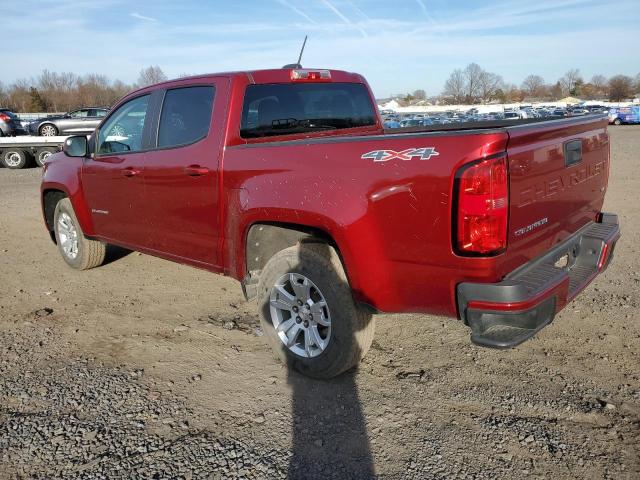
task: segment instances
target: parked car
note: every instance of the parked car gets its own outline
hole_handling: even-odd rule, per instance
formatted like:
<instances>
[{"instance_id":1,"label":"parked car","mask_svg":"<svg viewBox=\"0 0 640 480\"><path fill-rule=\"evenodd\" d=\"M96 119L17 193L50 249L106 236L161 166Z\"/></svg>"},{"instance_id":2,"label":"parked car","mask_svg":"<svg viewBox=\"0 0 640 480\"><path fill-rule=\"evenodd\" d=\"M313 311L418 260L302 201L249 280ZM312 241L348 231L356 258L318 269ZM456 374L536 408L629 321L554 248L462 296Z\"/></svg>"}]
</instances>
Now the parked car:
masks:
<instances>
[{"instance_id":1,"label":"parked car","mask_svg":"<svg viewBox=\"0 0 640 480\"><path fill-rule=\"evenodd\" d=\"M85 107L65 114L60 116L52 116L36 120L29 124L29 133L33 135L49 136L79 134L91 134L107 114L109 109L96 107Z\"/></svg>"},{"instance_id":2,"label":"parked car","mask_svg":"<svg viewBox=\"0 0 640 480\"><path fill-rule=\"evenodd\" d=\"M400 128L401 126L400 122L398 122L394 120L388 120L383 123L384 128L391 129Z\"/></svg>"},{"instance_id":3,"label":"parked car","mask_svg":"<svg viewBox=\"0 0 640 480\"><path fill-rule=\"evenodd\" d=\"M523 118L519 112L515 111L505 111L504 113L504 117L502 117L506 120L517 120Z\"/></svg>"},{"instance_id":4,"label":"parked car","mask_svg":"<svg viewBox=\"0 0 640 480\"><path fill-rule=\"evenodd\" d=\"M356 366L371 344L374 330L373 312L416 312L459 317L471 330L471 341L483 346L512 347L532 337L609 265L620 232L616 215L601 212L610 169L607 124L604 118L578 117L559 122L534 121L524 125L503 124L413 133L384 131L369 87L361 75L335 70L282 69L187 77L138 90L121 99L92 136L67 137L62 152L48 157L43 171L41 201L47 234L54 240L65 263L79 271L98 266L104 261L108 243L231 276L241 282L246 299L256 299L265 337L287 366L315 378L329 378Z\"/></svg>"},{"instance_id":5,"label":"parked car","mask_svg":"<svg viewBox=\"0 0 640 480\"><path fill-rule=\"evenodd\" d=\"M574 107L569 110L569 114L572 116L580 116L589 114L590 112L589 110L583 107Z\"/></svg>"},{"instance_id":6,"label":"parked car","mask_svg":"<svg viewBox=\"0 0 640 480\"><path fill-rule=\"evenodd\" d=\"M0 137L7 136L11 136L22 135L26 133L19 120L18 116L10 110L5 108L0 108Z\"/></svg>"}]
</instances>

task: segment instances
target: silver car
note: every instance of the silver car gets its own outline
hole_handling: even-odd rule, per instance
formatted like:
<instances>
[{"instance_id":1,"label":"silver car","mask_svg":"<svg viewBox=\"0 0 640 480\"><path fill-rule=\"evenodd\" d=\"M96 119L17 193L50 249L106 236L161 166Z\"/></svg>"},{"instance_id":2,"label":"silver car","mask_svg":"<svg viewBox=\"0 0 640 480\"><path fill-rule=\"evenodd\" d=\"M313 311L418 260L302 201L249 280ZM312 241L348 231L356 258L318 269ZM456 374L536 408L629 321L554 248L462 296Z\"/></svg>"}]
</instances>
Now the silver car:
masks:
<instances>
[{"instance_id":1,"label":"silver car","mask_svg":"<svg viewBox=\"0 0 640 480\"><path fill-rule=\"evenodd\" d=\"M29 133L33 135L49 136L64 135L87 134L92 133L102 120L108 114L108 109L95 107L85 107L60 116L52 116L40 119L29 124Z\"/></svg>"}]
</instances>

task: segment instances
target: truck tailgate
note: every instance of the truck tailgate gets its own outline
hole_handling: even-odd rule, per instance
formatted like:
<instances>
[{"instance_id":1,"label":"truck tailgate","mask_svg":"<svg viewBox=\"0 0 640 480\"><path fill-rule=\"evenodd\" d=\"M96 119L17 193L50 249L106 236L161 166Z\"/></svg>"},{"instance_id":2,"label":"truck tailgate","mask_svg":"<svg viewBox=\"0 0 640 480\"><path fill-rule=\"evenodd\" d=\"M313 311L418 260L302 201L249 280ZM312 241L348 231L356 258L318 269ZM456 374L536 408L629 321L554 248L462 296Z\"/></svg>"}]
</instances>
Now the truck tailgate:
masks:
<instances>
[{"instance_id":1,"label":"truck tailgate","mask_svg":"<svg viewBox=\"0 0 640 480\"><path fill-rule=\"evenodd\" d=\"M578 230L589 222L594 221L601 210L607 185L609 166L609 142L606 117L582 117L507 128L509 138L507 148L510 179L510 200L507 269L513 268L540 255Z\"/></svg>"}]
</instances>

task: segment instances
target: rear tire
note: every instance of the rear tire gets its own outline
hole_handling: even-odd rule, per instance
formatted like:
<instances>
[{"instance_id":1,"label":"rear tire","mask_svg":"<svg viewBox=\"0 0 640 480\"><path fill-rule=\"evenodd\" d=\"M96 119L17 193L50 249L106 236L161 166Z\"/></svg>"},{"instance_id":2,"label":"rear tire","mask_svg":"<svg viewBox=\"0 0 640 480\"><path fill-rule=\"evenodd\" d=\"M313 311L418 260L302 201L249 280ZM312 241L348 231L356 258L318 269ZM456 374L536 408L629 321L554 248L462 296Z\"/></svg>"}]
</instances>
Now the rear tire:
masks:
<instances>
[{"instance_id":1,"label":"rear tire","mask_svg":"<svg viewBox=\"0 0 640 480\"><path fill-rule=\"evenodd\" d=\"M102 242L91 240L85 237L76 216L69 198L63 198L57 203L54 214L54 231L57 245L62 256L66 263L73 268L79 270L85 270L99 266L104 262L106 251L106 245Z\"/></svg>"},{"instance_id":2,"label":"rear tire","mask_svg":"<svg viewBox=\"0 0 640 480\"><path fill-rule=\"evenodd\" d=\"M37 165L41 167L43 166L47 158L58 151L55 147L42 147L37 149L35 156L35 160Z\"/></svg>"},{"instance_id":3,"label":"rear tire","mask_svg":"<svg viewBox=\"0 0 640 480\"><path fill-rule=\"evenodd\" d=\"M1 159L2 163L6 168L13 169L20 169L24 168L27 164L27 157L24 151L16 149L9 148L2 151L1 155Z\"/></svg>"},{"instance_id":4,"label":"rear tire","mask_svg":"<svg viewBox=\"0 0 640 480\"><path fill-rule=\"evenodd\" d=\"M335 377L357 365L367 352L372 342L375 328L372 316L359 307L355 302L339 257L333 248L323 243L303 243L279 252L272 257L262 271L258 286L258 302L262 328L271 346L281 360L290 368L312 378L327 379ZM308 322L301 312L303 320L293 310L285 316L276 312L285 312L273 305L281 305L283 279L289 278L298 279L312 285L311 290L319 301L311 299L312 293L306 298L287 286L295 294L286 298L294 307L299 304L299 311L317 312L317 306L325 302L327 310L319 317L323 323L316 323L316 331L324 328L324 338L319 338L323 349L313 342L304 357L307 334L315 342L313 318ZM285 339L296 328L292 347L285 344ZM292 326L285 330L286 323Z\"/></svg>"}]
</instances>

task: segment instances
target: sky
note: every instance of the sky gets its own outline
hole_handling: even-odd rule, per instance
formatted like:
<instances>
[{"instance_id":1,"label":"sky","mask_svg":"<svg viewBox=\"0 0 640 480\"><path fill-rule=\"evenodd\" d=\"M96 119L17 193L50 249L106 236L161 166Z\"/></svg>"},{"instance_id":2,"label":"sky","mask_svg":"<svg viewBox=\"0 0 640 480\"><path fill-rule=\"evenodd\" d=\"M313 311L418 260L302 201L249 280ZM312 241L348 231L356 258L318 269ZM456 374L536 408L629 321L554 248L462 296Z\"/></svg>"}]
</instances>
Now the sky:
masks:
<instances>
[{"instance_id":1,"label":"sky","mask_svg":"<svg viewBox=\"0 0 640 480\"><path fill-rule=\"evenodd\" d=\"M579 68L585 80L596 74L610 76L620 73L634 76L640 72L640 0L476 0L56 0L0 0L0 22L4 36L0 53L0 83L9 84L17 79L37 76L43 69L79 73L98 73L134 83L142 66L159 65L170 78L190 74L279 67L296 61L304 35L310 36L301 62L305 67L332 68L358 72L366 76L378 98L422 88L430 95L438 95L451 71L474 61L487 70L502 75L507 82L519 85L527 74L539 74L548 82L554 82L571 68Z\"/></svg>"}]
</instances>

